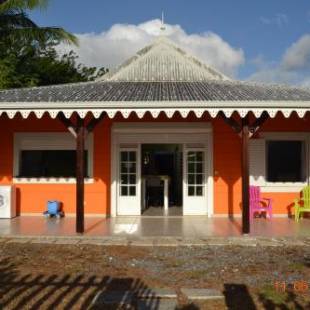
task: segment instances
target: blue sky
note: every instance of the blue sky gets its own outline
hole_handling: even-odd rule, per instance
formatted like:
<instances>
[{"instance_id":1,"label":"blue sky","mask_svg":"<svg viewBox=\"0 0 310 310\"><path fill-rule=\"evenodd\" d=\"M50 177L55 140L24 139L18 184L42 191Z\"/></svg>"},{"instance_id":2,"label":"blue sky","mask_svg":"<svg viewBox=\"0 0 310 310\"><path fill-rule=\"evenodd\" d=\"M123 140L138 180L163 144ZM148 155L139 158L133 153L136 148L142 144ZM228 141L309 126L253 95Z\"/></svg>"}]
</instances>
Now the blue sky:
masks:
<instances>
[{"instance_id":1,"label":"blue sky","mask_svg":"<svg viewBox=\"0 0 310 310\"><path fill-rule=\"evenodd\" d=\"M139 25L159 18L164 9L166 23L173 26L178 24L187 35L200 35L210 43L211 38L206 35L207 32L215 34L236 51L242 51L243 61L237 61L233 69L235 77L242 79L264 79L277 82L302 83L309 76L310 60L310 14L310 0L262 0L258 1L242 0L219 0L215 1L201 0L159 0L155 1L147 0L116 0L110 1L94 0L90 1L74 0L51 0L50 5L46 11L37 11L30 14L39 25L54 25L61 26L74 33L79 34L92 33L101 34L110 30L113 25L120 24ZM301 52L305 62L296 66L287 65L287 61L295 63ZM210 58L209 64L218 66L219 58L215 62ZM285 54L291 54L289 60L283 59ZM208 61L208 55L203 55L202 59ZM102 58L102 65L110 66ZM196 51L200 57L204 51ZM283 65L286 69L283 74ZM273 71L279 71L276 75Z\"/></svg>"}]
</instances>

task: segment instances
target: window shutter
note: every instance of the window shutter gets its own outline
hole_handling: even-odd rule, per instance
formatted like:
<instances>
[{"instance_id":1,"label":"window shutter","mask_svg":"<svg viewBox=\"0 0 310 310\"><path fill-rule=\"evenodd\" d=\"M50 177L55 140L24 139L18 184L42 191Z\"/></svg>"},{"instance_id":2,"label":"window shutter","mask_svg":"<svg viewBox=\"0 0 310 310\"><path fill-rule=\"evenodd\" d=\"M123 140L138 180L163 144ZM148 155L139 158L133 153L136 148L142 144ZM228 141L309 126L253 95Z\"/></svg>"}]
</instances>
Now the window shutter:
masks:
<instances>
[{"instance_id":1,"label":"window shutter","mask_svg":"<svg viewBox=\"0 0 310 310\"><path fill-rule=\"evenodd\" d=\"M266 160L265 145L265 139L252 139L251 141L250 139L249 150L249 163L250 181L250 185L263 186L265 185Z\"/></svg>"},{"instance_id":2,"label":"window shutter","mask_svg":"<svg viewBox=\"0 0 310 310\"><path fill-rule=\"evenodd\" d=\"M76 150L76 143L74 137L69 133L63 132L59 133L43 132L36 133L15 133L15 139L16 145L18 149L25 150ZM93 138L92 132L88 137L86 141L86 148L89 148Z\"/></svg>"}]
</instances>

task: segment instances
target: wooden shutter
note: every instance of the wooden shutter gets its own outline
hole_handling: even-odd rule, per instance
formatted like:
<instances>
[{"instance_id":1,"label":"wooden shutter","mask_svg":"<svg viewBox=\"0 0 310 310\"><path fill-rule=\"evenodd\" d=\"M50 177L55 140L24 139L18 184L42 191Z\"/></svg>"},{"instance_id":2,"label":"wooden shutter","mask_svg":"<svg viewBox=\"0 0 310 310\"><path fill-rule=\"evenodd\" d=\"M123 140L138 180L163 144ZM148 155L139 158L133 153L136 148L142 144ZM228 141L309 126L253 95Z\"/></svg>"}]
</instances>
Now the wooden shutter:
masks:
<instances>
[{"instance_id":1,"label":"wooden shutter","mask_svg":"<svg viewBox=\"0 0 310 310\"><path fill-rule=\"evenodd\" d=\"M266 154L265 139L252 139L251 141L250 139L249 155L250 159L249 160L250 184L251 185L264 186L266 181L266 176L265 178L266 170Z\"/></svg>"}]
</instances>

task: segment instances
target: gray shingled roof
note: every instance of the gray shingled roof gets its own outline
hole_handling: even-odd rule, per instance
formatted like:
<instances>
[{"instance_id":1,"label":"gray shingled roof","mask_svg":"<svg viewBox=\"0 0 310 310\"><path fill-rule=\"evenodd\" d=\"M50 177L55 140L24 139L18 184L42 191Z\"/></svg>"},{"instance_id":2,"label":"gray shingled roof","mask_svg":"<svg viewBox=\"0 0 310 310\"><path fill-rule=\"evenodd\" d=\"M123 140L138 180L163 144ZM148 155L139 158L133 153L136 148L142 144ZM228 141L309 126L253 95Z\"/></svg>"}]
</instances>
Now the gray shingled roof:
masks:
<instances>
[{"instance_id":1,"label":"gray shingled roof","mask_svg":"<svg viewBox=\"0 0 310 310\"><path fill-rule=\"evenodd\" d=\"M310 101L310 90L295 87L263 85L240 82L208 81L210 82L91 82L53 86L30 88L16 89L12 90L0 91L0 102L30 102L89 102L122 101L126 102L145 101Z\"/></svg>"},{"instance_id":2,"label":"gray shingled roof","mask_svg":"<svg viewBox=\"0 0 310 310\"><path fill-rule=\"evenodd\" d=\"M269 103L274 101L273 106L298 107L302 105L304 109L310 107L310 90L295 87L257 84L233 81L209 66L202 63L173 44L167 39L159 38L154 43L140 51L133 57L118 68L115 72L111 73L97 81L81 83L0 91L0 112L13 109L48 108L54 109L61 107L65 108L78 106L84 110L92 106L110 108L117 106L123 108L139 106L145 108L169 105L169 101L173 107L184 107L194 105L201 105L205 108L211 107L213 103L217 102L216 107L223 106L227 103L232 107L249 107L253 105L258 108L264 105L259 103L265 101L265 106L272 108Z\"/></svg>"},{"instance_id":3,"label":"gray shingled roof","mask_svg":"<svg viewBox=\"0 0 310 310\"><path fill-rule=\"evenodd\" d=\"M103 76L100 80L108 81L137 82L143 82L147 81L152 82L168 82L182 82L205 81L213 80L224 81L230 80L231 79L189 54L177 46L165 36L159 36L152 44L137 52L135 56L126 61L115 70L110 71L108 74Z\"/></svg>"}]
</instances>

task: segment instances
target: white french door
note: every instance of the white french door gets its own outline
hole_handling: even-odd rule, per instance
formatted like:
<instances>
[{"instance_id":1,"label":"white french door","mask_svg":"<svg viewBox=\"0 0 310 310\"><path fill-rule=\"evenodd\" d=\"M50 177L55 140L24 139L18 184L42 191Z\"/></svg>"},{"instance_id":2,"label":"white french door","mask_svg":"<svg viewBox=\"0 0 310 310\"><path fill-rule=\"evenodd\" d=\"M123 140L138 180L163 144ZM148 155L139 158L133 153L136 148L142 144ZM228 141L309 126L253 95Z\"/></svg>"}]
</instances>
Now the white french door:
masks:
<instances>
[{"instance_id":1,"label":"white french door","mask_svg":"<svg viewBox=\"0 0 310 310\"><path fill-rule=\"evenodd\" d=\"M146 143L153 144L183 144L183 215L213 215L213 150L212 129L211 124L206 122L198 123L168 123L140 122L138 123L114 123L112 129L112 151L111 162L112 166L111 187L111 212L112 216L123 215L141 215L141 210L143 206L143 200L141 174L141 145Z\"/></svg>"},{"instance_id":2,"label":"white french door","mask_svg":"<svg viewBox=\"0 0 310 310\"><path fill-rule=\"evenodd\" d=\"M183 167L183 215L205 215L208 213L207 184L207 151L203 148L187 148L185 145L184 149L183 156L184 169Z\"/></svg>"},{"instance_id":3,"label":"white french door","mask_svg":"<svg viewBox=\"0 0 310 310\"><path fill-rule=\"evenodd\" d=\"M140 162L139 147L136 148L128 148L124 149L120 148L118 156L118 194L117 215L141 215L141 191Z\"/></svg>"}]
</instances>

